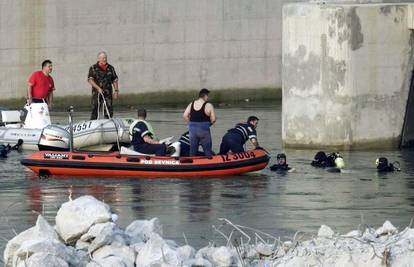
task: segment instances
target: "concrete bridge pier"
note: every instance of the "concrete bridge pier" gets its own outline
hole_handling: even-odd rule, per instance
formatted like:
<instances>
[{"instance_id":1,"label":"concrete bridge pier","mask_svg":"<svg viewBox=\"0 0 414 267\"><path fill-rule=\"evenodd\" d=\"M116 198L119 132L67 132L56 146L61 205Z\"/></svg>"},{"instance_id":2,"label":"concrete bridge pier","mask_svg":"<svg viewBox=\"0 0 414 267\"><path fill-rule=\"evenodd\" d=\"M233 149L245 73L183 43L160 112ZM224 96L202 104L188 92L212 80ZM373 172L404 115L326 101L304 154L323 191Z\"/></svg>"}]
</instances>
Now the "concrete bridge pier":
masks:
<instances>
[{"instance_id":1,"label":"concrete bridge pier","mask_svg":"<svg viewBox=\"0 0 414 267\"><path fill-rule=\"evenodd\" d=\"M352 149L397 147L400 143L402 135L413 66L413 47L414 43L412 7L408 4L359 4L300 3L285 5L283 9L283 68L282 81L283 87L282 138L285 145L289 147L307 147L311 148L334 147L341 149Z\"/></svg>"}]
</instances>

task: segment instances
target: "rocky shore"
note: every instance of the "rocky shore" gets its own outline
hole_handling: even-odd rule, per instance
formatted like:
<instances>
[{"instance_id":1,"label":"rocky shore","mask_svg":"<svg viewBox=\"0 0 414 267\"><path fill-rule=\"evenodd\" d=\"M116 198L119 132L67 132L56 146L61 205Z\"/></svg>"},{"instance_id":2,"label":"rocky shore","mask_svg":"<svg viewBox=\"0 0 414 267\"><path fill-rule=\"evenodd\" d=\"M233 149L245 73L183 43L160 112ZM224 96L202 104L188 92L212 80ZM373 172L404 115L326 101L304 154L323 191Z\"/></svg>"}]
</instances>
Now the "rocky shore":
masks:
<instances>
[{"instance_id":1,"label":"rocky shore","mask_svg":"<svg viewBox=\"0 0 414 267\"><path fill-rule=\"evenodd\" d=\"M224 239L223 244L213 244L197 250L188 244L179 246L176 242L162 238L162 225L157 218L146 220L136 220L123 229L116 224L118 216L112 213L109 206L91 196L83 196L62 204L56 215L55 226L50 225L40 214L35 226L19 234L9 241L4 252L4 265L21 267L26 266L84 266L88 267L103 266L137 267L154 266L300 266L414 266L414 230L410 226L400 231L387 220L378 230L365 225L346 234L339 234L323 224L315 237L304 238L298 233L290 240L283 241L268 234L221 219L221 226L212 228Z\"/></svg>"}]
</instances>

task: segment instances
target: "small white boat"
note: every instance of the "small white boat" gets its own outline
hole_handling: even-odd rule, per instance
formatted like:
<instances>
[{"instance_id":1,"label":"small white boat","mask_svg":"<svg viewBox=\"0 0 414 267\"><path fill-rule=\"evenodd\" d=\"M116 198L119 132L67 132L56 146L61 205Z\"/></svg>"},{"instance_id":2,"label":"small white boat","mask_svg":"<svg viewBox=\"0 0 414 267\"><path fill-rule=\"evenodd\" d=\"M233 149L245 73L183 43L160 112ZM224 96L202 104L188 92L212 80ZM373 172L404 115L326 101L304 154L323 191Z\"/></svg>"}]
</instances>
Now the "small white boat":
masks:
<instances>
[{"instance_id":1,"label":"small white boat","mask_svg":"<svg viewBox=\"0 0 414 267\"><path fill-rule=\"evenodd\" d=\"M0 110L0 143L13 145L17 143L19 139L23 140L23 149L32 150L43 150L47 149L62 150L68 149L69 143L69 126L63 125L55 125L51 124L47 103L33 103L29 106L25 105L25 111L11 110ZM80 150L92 150L107 151L112 149L113 145L118 143L123 144L130 144L130 139L128 130L134 119L128 119L114 118L112 119L103 119L78 122L73 125L73 130L74 148Z\"/></svg>"}]
</instances>

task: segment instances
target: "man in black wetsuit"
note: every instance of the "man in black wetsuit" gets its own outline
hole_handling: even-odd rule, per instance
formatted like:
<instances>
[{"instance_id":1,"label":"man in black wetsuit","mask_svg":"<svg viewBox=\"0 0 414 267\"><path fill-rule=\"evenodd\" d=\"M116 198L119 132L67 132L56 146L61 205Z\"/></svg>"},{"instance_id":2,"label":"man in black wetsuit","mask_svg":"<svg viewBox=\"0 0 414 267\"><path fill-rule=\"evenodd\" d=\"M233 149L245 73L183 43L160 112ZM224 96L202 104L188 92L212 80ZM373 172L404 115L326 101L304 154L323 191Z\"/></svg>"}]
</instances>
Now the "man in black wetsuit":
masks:
<instances>
[{"instance_id":1,"label":"man in black wetsuit","mask_svg":"<svg viewBox=\"0 0 414 267\"><path fill-rule=\"evenodd\" d=\"M244 145L249 139L253 145L258 149L259 145L257 139L256 129L258 124L259 119L255 116L251 116L247 119L247 123L238 123L235 127L231 129L223 136L219 154L221 155L226 154L230 151L234 153L244 152Z\"/></svg>"}]
</instances>

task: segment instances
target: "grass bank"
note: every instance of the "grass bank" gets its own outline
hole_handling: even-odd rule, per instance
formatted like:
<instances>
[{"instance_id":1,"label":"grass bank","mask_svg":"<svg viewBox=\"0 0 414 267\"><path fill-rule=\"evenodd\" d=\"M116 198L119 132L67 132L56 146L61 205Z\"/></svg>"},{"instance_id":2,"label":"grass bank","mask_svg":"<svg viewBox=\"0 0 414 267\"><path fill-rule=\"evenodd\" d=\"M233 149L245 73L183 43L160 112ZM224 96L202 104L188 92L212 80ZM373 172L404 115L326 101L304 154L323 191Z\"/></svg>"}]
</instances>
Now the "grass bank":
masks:
<instances>
[{"instance_id":1,"label":"grass bank","mask_svg":"<svg viewBox=\"0 0 414 267\"><path fill-rule=\"evenodd\" d=\"M152 107L169 107L182 106L187 104L198 95L198 91L164 91L162 92L156 92L132 94L121 94L118 100L114 103L117 109L131 109L139 106ZM217 106L244 106L247 102L250 105L280 101L282 97L282 92L280 88L262 88L260 89L233 89L213 90L210 94L210 101ZM82 96L75 96L55 97L53 108L55 111L66 110L68 106L73 105L78 110L90 110L90 95L84 95ZM25 102L25 98L0 100L0 107L5 107L11 109L21 109Z\"/></svg>"}]
</instances>

